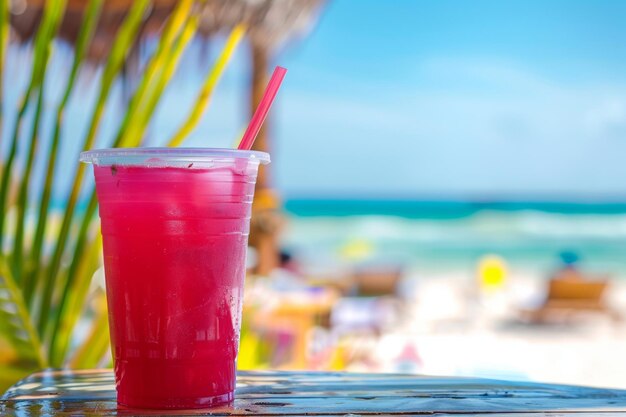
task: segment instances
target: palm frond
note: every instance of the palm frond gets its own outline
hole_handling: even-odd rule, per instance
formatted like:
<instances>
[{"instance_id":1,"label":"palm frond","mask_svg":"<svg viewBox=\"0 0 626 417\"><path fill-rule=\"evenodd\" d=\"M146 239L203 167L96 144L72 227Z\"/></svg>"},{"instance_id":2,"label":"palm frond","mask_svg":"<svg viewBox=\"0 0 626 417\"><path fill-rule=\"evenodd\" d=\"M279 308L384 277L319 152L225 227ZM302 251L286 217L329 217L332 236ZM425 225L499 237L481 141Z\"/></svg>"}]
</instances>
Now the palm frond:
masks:
<instances>
[{"instance_id":1,"label":"palm frond","mask_svg":"<svg viewBox=\"0 0 626 417\"><path fill-rule=\"evenodd\" d=\"M26 165L21 177L17 200L17 221L13 246L12 259L12 265L15 275L22 277L23 255L23 244L28 192L34 159L39 139L39 129L41 120L44 95L44 90L43 85L39 89L36 108L27 157Z\"/></svg>"},{"instance_id":2,"label":"palm frond","mask_svg":"<svg viewBox=\"0 0 626 417\"><path fill-rule=\"evenodd\" d=\"M63 96L56 110L56 119L46 166L44 185L37 218L37 224L30 256L30 269L25 275L23 284L25 300L30 303L34 289L37 285L36 278L41 276L41 256L43 245L43 241L48 222L53 181L65 110L74 89L78 74L94 35L102 8L104 0L90 0L78 35L72 66Z\"/></svg>"},{"instance_id":3,"label":"palm frond","mask_svg":"<svg viewBox=\"0 0 626 417\"><path fill-rule=\"evenodd\" d=\"M73 258L65 280L58 306L52 317L51 330L51 340L49 346L49 356L52 366L61 366L67 353L72 332L83 309L93 272L97 269L101 247L101 237L99 233L89 243L89 229L92 224L92 221L83 221L78 236ZM93 213L97 206L97 200L92 197L87 208L87 213Z\"/></svg>"},{"instance_id":4,"label":"palm frond","mask_svg":"<svg viewBox=\"0 0 626 417\"><path fill-rule=\"evenodd\" d=\"M0 0L0 132L2 131L4 112L4 99L3 101L4 93L3 87L4 83L4 64L7 46L8 46L8 42L10 23L10 4L9 6L10 0ZM0 144L2 143L1 139L2 135L0 133Z\"/></svg>"},{"instance_id":5,"label":"palm frond","mask_svg":"<svg viewBox=\"0 0 626 417\"><path fill-rule=\"evenodd\" d=\"M128 14L119 30L104 68L97 100L90 120L88 132L83 142L83 149L88 150L93 146L113 84L117 77L125 61L128 54L136 40L137 32L144 17L149 4L148 0L135 0ZM37 323L38 330L43 335L49 322L49 315L56 281L63 255L66 253L70 228L73 219L78 198L84 177L86 168L84 164L79 164L76 172L61 226L52 258L47 273L41 303L40 312Z\"/></svg>"},{"instance_id":6,"label":"palm frond","mask_svg":"<svg viewBox=\"0 0 626 417\"><path fill-rule=\"evenodd\" d=\"M0 258L0 331L19 352L22 359L33 362L40 368L48 366L44 356L41 342L37 333L31 316L22 296L22 294L4 258Z\"/></svg>"},{"instance_id":7,"label":"palm frond","mask_svg":"<svg viewBox=\"0 0 626 417\"><path fill-rule=\"evenodd\" d=\"M196 100L189 116L179 129L169 141L168 146L174 147L180 146L189 134L194 130L208 106L213 92L225 69L233 55L245 32L245 27L242 25L237 25L231 32L220 55L205 80Z\"/></svg>"},{"instance_id":8,"label":"palm frond","mask_svg":"<svg viewBox=\"0 0 626 417\"><path fill-rule=\"evenodd\" d=\"M146 128L159 102L166 87L169 83L178 66L181 56L198 28L199 19L199 15L193 15L187 21L171 50L167 51L166 57L156 80L145 100L138 108L136 118L133 124L131 124L123 136L119 146L123 147L131 145L138 146L141 142Z\"/></svg>"},{"instance_id":9,"label":"palm frond","mask_svg":"<svg viewBox=\"0 0 626 417\"><path fill-rule=\"evenodd\" d=\"M45 11L50 11L50 16L48 25L41 26L45 31L39 33L35 42L36 47L42 50L34 53L40 54L41 58L38 76L38 93L37 104L31 131L31 135L28 147L26 165L22 174L17 200L17 224L15 230L15 234L12 257L12 263L16 276L22 276L21 270L23 262L23 243L28 192L34 159L39 138L39 129L41 121L43 102L45 91L45 80L47 67L52 51L53 43L65 12L67 0L51 0Z\"/></svg>"},{"instance_id":10,"label":"palm frond","mask_svg":"<svg viewBox=\"0 0 626 417\"><path fill-rule=\"evenodd\" d=\"M50 53L50 46L53 41L65 9L66 0L52 0L46 4L41 24L35 38L34 47L34 60L29 84L24 95L23 95L14 128L9 154L3 170L0 186L0 248L3 247L4 228L7 213L9 209L7 201L10 189L10 180L16 155L18 150L19 139L21 135L22 123L32 97L41 87L45 74L46 68ZM17 279L21 278L18 274Z\"/></svg>"},{"instance_id":11,"label":"palm frond","mask_svg":"<svg viewBox=\"0 0 626 417\"><path fill-rule=\"evenodd\" d=\"M139 107L144 103L154 81L164 64L167 58L169 52L182 29L192 8L193 1L185 0L181 0L177 5L167 23L158 44L156 51L150 59L144 71L139 84L129 104L114 140L113 146L116 147L123 143L128 131L129 127L136 118Z\"/></svg>"}]
</instances>

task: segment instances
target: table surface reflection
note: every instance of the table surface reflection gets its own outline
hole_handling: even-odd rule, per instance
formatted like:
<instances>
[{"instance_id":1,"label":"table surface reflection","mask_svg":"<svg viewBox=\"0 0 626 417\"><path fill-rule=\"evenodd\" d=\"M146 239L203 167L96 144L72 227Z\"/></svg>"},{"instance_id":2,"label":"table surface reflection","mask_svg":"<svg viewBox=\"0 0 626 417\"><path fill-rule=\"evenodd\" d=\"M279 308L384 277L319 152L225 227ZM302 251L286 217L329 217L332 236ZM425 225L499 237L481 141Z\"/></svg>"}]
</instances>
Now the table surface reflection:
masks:
<instances>
[{"instance_id":1,"label":"table surface reflection","mask_svg":"<svg viewBox=\"0 0 626 417\"><path fill-rule=\"evenodd\" d=\"M236 401L231 406L201 410L179 411L135 410L117 407L112 370L94 370L72 371L47 370L29 376L9 389L0 400L0 416L70 416L79 415L102 416L143 416L168 415L185 416L208 415L262 415L266 416L301 415L329 416L334 415L435 415L439 416L478 415L501 416L561 416L565 415L588 416L626 415L626 391L618 390L469 378L419 376L413 375L304 372L239 372Z\"/></svg>"}]
</instances>

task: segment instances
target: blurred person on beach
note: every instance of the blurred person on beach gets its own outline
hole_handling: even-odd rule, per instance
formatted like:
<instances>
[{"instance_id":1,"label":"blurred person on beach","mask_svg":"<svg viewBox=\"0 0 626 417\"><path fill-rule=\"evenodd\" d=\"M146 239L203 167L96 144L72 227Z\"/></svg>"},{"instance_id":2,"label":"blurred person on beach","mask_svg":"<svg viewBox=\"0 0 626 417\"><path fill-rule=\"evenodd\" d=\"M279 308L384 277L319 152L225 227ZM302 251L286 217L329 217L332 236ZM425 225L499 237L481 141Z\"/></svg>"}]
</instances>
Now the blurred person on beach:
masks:
<instances>
[{"instance_id":1,"label":"blurred person on beach","mask_svg":"<svg viewBox=\"0 0 626 417\"><path fill-rule=\"evenodd\" d=\"M559 269L555 272L553 274L550 279L553 280L580 280L585 279L584 274L579 269L580 257L576 252L569 250L565 250L560 253L559 257L561 261L561 265Z\"/></svg>"}]
</instances>

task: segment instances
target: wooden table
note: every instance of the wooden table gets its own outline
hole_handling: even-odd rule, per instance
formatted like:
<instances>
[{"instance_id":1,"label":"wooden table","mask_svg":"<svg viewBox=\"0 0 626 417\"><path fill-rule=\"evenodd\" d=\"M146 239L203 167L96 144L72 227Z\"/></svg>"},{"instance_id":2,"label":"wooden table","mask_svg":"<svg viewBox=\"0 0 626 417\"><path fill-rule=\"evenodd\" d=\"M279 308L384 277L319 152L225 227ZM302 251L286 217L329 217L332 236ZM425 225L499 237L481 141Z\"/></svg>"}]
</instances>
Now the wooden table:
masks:
<instances>
[{"instance_id":1,"label":"wooden table","mask_svg":"<svg viewBox=\"0 0 626 417\"><path fill-rule=\"evenodd\" d=\"M456 378L374 374L259 372L242 372L239 376L236 400L232 406L208 410L175 412L163 411L130 410L116 406L113 376L110 370L88 370L84 371L47 371L34 374L18 383L6 393L0 402L0 415L21 417L51 415L62 416L89 415L93 416L166 415L313 415L318 416L345 415L435 415L440 416L479 415L519 417L524 416L591 416L626 415L626 391L468 378Z\"/></svg>"}]
</instances>

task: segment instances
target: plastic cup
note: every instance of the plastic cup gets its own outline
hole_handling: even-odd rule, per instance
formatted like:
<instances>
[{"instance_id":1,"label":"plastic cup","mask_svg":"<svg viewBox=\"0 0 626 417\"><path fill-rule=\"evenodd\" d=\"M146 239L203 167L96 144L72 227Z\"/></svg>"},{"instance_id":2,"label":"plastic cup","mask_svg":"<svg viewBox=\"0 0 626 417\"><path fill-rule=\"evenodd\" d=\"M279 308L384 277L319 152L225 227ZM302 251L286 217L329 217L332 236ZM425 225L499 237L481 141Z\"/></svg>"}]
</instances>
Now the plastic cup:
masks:
<instances>
[{"instance_id":1,"label":"plastic cup","mask_svg":"<svg viewBox=\"0 0 626 417\"><path fill-rule=\"evenodd\" d=\"M269 163L269 155L261 152L220 149L168 148L121 148L89 151L81 154L81 162L93 163L101 224L111 340L114 361L118 403L129 407L169 409L200 408L219 405L233 401L236 378L236 360L238 352L246 252L253 195L259 165Z\"/></svg>"}]
</instances>

